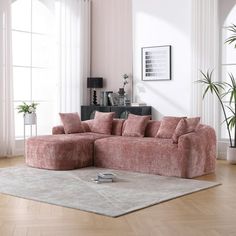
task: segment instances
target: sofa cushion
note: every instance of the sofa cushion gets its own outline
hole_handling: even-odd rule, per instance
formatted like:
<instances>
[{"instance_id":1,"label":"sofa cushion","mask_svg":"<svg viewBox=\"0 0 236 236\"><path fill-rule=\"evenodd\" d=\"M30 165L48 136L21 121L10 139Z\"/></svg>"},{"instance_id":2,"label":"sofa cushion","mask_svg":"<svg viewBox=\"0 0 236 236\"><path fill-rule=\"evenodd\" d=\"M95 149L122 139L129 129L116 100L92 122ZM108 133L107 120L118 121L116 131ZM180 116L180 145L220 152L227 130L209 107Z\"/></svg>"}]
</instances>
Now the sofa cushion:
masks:
<instances>
[{"instance_id":1,"label":"sofa cushion","mask_svg":"<svg viewBox=\"0 0 236 236\"><path fill-rule=\"evenodd\" d=\"M171 139L176 128L179 122L183 117L178 117L164 116L162 120L160 126L160 127L156 135L157 138L162 138Z\"/></svg>"},{"instance_id":2,"label":"sofa cushion","mask_svg":"<svg viewBox=\"0 0 236 236\"><path fill-rule=\"evenodd\" d=\"M174 143L178 143L178 140L180 136L185 134L190 133L195 131L200 122L200 117L195 117L193 118L184 118L180 120L178 124L172 137L172 139Z\"/></svg>"},{"instance_id":3,"label":"sofa cushion","mask_svg":"<svg viewBox=\"0 0 236 236\"><path fill-rule=\"evenodd\" d=\"M97 133L106 134L110 135L112 130L112 126L113 118L115 114L114 112L101 112L97 111L96 110L95 115L93 122L93 125L91 127L91 131Z\"/></svg>"},{"instance_id":4,"label":"sofa cushion","mask_svg":"<svg viewBox=\"0 0 236 236\"><path fill-rule=\"evenodd\" d=\"M160 121L150 120L149 119L147 126L145 130L145 137L155 137L157 133L161 123Z\"/></svg>"},{"instance_id":5,"label":"sofa cushion","mask_svg":"<svg viewBox=\"0 0 236 236\"><path fill-rule=\"evenodd\" d=\"M52 134L55 135L61 134L65 134L64 128L63 125L57 125L59 126L54 126L52 129Z\"/></svg>"},{"instance_id":6,"label":"sofa cushion","mask_svg":"<svg viewBox=\"0 0 236 236\"><path fill-rule=\"evenodd\" d=\"M91 132L91 131L93 124L93 120L84 120L86 121L82 121L82 124L85 132Z\"/></svg>"},{"instance_id":7,"label":"sofa cushion","mask_svg":"<svg viewBox=\"0 0 236 236\"><path fill-rule=\"evenodd\" d=\"M143 137L145 132L145 130L149 120L150 120L150 116L141 116L130 114L129 113L128 118L124 124L123 133L122 131L122 136L139 137Z\"/></svg>"},{"instance_id":8,"label":"sofa cushion","mask_svg":"<svg viewBox=\"0 0 236 236\"><path fill-rule=\"evenodd\" d=\"M116 135L121 136L122 134L122 130L123 124L125 121L125 119L113 119L112 126L112 130L111 134L114 135Z\"/></svg>"},{"instance_id":9,"label":"sofa cushion","mask_svg":"<svg viewBox=\"0 0 236 236\"><path fill-rule=\"evenodd\" d=\"M78 113L59 113L61 120L63 124L64 130L66 134L76 133L80 133L84 132L84 130L79 116Z\"/></svg>"}]
</instances>

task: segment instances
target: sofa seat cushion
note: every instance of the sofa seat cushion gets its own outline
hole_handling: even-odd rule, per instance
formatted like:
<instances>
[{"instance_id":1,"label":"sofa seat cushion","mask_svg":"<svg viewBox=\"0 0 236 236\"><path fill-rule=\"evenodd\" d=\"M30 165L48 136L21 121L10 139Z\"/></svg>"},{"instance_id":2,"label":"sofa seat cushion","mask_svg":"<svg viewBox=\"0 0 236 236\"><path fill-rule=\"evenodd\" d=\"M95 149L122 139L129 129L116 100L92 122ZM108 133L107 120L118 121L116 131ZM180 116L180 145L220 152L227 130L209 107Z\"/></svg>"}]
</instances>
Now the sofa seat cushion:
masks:
<instances>
[{"instance_id":1,"label":"sofa seat cushion","mask_svg":"<svg viewBox=\"0 0 236 236\"><path fill-rule=\"evenodd\" d=\"M162 175L171 176L175 176L184 177L186 173L186 166L185 155L178 149L178 145L173 143L172 139L147 138L129 137L110 137L101 139L95 141L95 155L94 160L95 166L107 168L121 169L146 173L158 174Z\"/></svg>"},{"instance_id":2,"label":"sofa seat cushion","mask_svg":"<svg viewBox=\"0 0 236 236\"><path fill-rule=\"evenodd\" d=\"M25 149L26 155L26 162L29 166L46 169L63 170L74 169L93 165L93 150L94 140L100 138L107 137L107 135L96 134L92 133L81 133L77 134L68 134L50 135L38 136L30 138L26 141L26 145Z\"/></svg>"}]
</instances>

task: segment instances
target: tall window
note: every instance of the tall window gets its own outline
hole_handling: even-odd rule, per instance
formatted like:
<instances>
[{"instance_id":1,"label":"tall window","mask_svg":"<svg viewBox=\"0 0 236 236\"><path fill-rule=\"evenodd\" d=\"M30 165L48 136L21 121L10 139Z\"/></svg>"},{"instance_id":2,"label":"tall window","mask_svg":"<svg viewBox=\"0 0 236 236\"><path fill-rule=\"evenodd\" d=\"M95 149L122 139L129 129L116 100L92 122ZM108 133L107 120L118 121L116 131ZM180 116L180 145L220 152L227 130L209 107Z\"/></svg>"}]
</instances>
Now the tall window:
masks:
<instances>
[{"instance_id":1,"label":"tall window","mask_svg":"<svg viewBox=\"0 0 236 236\"><path fill-rule=\"evenodd\" d=\"M221 42L222 48L222 65L221 63L222 79L223 81L230 82L229 78L228 73L232 73L236 79L236 49L234 48L234 44L224 44L225 40L232 34L227 30L227 27L233 24L236 24L236 4L225 20L224 24L222 28L222 44ZM221 138L224 139L228 139L228 135L225 123L221 126ZM224 101L228 103L230 97L226 97ZM222 120L224 119L222 113L221 116ZM230 115L230 113L227 114Z\"/></svg>"},{"instance_id":2,"label":"tall window","mask_svg":"<svg viewBox=\"0 0 236 236\"><path fill-rule=\"evenodd\" d=\"M15 0L12 4L12 34L13 56L13 68L14 90L14 106L16 107L24 101L29 102L33 101L40 104L37 108L38 124L38 134L45 134L50 133L56 108L55 102L56 92L56 80L53 71L55 58L53 58L54 52L54 46L52 34L53 29L52 25L53 21L52 9L50 9L50 5L45 5L46 1L34 0ZM18 114L15 109L15 116L16 138L23 138L23 114Z\"/></svg>"}]
</instances>

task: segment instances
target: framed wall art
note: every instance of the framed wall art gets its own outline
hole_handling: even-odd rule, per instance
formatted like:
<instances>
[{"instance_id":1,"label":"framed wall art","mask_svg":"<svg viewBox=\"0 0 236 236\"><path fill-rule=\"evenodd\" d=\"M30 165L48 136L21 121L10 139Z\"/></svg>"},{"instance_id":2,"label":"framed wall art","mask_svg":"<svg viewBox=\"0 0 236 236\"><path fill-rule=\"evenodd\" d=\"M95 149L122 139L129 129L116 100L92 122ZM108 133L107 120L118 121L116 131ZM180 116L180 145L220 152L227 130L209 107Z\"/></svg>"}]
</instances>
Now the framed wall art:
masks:
<instances>
[{"instance_id":1,"label":"framed wall art","mask_svg":"<svg viewBox=\"0 0 236 236\"><path fill-rule=\"evenodd\" d=\"M142 80L145 81L156 81L171 80L171 47L172 46L168 45L167 46L163 46L145 47L142 48Z\"/></svg>"}]
</instances>

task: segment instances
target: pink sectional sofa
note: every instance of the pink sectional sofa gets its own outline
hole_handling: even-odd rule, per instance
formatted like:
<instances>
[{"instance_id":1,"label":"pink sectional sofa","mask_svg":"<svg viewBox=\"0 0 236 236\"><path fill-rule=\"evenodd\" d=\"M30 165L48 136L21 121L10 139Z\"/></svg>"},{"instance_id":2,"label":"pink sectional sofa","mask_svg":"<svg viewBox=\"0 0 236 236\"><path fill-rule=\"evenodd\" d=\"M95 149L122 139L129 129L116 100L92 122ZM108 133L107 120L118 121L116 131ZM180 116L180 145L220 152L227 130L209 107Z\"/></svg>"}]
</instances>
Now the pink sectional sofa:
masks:
<instances>
[{"instance_id":1,"label":"pink sectional sofa","mask_svg":"<svg viewBox=\"0 0 236 236\"><path fill-rule=\"evenodd\" d=\"M160 126L161 121L148 121L144 137L125 137L121 135L124 128L124 120L114 119L112 123L112 130L111 135L101 134L91 132L91 128L93 124L94 120L83 121L82 124L85 132L73 134L65 134L63 126L54 127L52 131L53 135L33 137L28 139L26 143L26 163L30 166L41 168L61 170L79 168L93 165L99 167L118 169L178 177L191 178L211 173L215 171L216 150L216 138L214 129L206 125L199 124L197 131L180 136L177 144L173 143L173 139L157 138L155 137Z\"/></svg>"}]
</instances>

